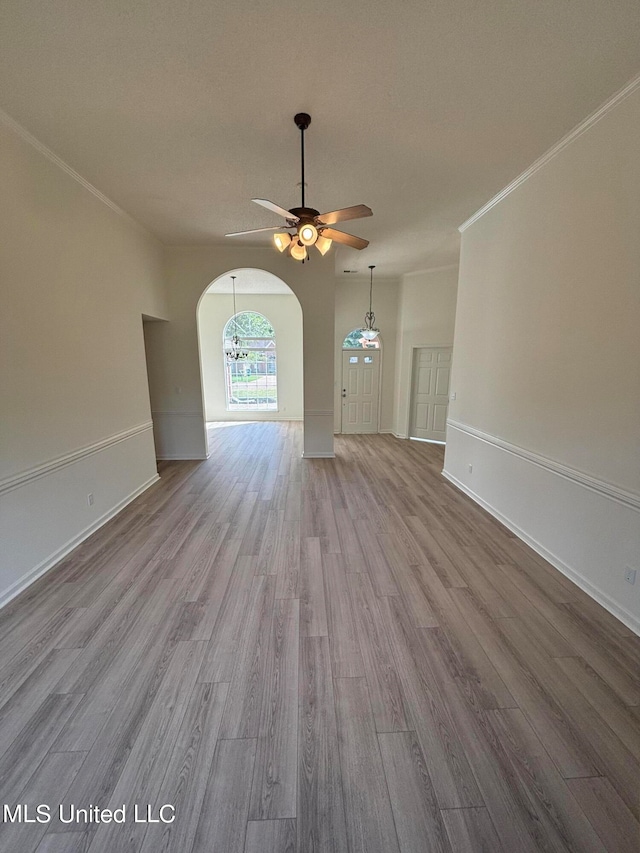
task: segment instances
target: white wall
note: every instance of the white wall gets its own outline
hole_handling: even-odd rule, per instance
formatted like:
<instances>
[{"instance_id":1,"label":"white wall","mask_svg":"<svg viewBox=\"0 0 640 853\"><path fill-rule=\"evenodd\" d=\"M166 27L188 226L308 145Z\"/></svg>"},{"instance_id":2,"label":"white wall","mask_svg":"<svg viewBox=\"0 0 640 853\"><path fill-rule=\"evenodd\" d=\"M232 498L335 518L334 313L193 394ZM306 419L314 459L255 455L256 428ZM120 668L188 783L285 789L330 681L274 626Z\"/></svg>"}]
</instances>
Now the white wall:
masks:
<instances>
[{"instance_id":1,"label":"white wall","mask_svg":"<svg viewBox=\"0 0 640 853\"><path fill-rule=\"evenodd\" d=\"M373 291L373 309L376 316L376 324L381 331L382 349L382 364L380 410L380 432L391 432L393 425L393 410L398 311L398 301L399 283L397 279L374 278ZM342 344L347 334L356 327L361 327L369 307L369 280L342 278L336 282L335 303L335 354L334 409L334 430L340 433L341 427L342 349Z\"/></svg>"},{"instance_id":2,"label":"white wall","mask_svg":"<svg viewBox=\"0 0 640 853\"><path fill-rule=\"evenodd\" d=\"M2 423L0 481L2 544L0 551L0 603L8 599L156 478L156 471L142 328L142 314L165 316L162 249L157 242L105 204L61 168L10 129L0 123L0 265L2 277L2 302L0 313ZM94 506L87 505L88 493L94 494Z\"/></svg>"},{"instance_id":3,"label":"white wall","mask_svg":"<svg viewBox=\"0 0 640 853\"><path fill-rule=\"evenodd\" d=\"M407 439L409 432L413 352L415 347L453 345L457 292L458 270L457 265L403 275L399 291L399 324L396 365L393 432L399 437Z\"/></svg>"},{"instance_id":4,"label":"white wall","mask_svg":"<svg viewBox=\"0 0 640 853\"><path fill-rule=\"evenodd\" d=\"M275 333L276 349L278 411L226 411L225 364L223 356L223 329L233 314L232 297L228 294L210 293L203 296L199 306L198 329L200 346L205 417L207 421L230 420L303 420L302 314L299 302L294 295L264 294L237 294L237 311L255 311L265 316L271 323Z\"/></svg>"},{"instance_id":5,"label":"white wall","mask_svg":"<svg viewBox=\"0 0 640 853\"><path fill-rule=\"evenodd\" d=\"M462 238L452 386L458 397L452 405L444 472L635 629L640 631L640 581L633 587L624 582L625 566L640 567L640 155L640 88L636 90L577 136L466 229Z\"/></svg>"},{"instance_id":6,"label":"white wall","mask_svg":"<svg viewBox=\"0 0 640 853\"><path fill-rule=\"evenodd\" d=\"M303 265L281 255L270 245L264 248L248 247L230 240L228 246L174 247L166 249L170 324L155 324L157 373L164 378L157 390L157 409L153 422L159 424L161 455L171 458L204 458L206 452L196 317L197 302L210 283L221 275L240 269L253 268L273 273L290 287L301 305L303 317L304 395L304 456L333 456L334 306L334 263L333 252L323 258L316 252L312 261Z\"/></svg>"}]
</instances>

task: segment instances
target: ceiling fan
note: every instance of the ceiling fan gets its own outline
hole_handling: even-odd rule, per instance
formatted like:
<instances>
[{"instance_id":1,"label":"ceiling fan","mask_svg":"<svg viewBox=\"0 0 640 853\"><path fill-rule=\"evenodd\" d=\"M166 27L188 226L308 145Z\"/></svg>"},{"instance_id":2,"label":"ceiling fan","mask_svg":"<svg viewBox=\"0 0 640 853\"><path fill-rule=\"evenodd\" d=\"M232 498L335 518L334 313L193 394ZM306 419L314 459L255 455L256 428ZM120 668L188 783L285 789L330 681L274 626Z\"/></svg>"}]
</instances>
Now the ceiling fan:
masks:
<instances>
[{"instance_id":1,"label":"ceiling fan","mask_svg":"<svg viewBox=\"0 0 640 853\"><path fill-rule=\"evenodd\" d=\"M252 201L284 218L286 224L230 233L225 235L229 237L271 231L280 232L274 234L274 242L277 249L282 252L288 249L290 256L303 262L308 258L307 251L308 247L315 245L322 255L326 254L332 243L337 242L356 249L362 249L369 245L369 241L330 227L340 222L371 216L373 211L365 205L357 205L321 214L316 209L305 206L305 181L304 132L310 126L311 116L305 113L299 113L294 116L294 120L301 133L301 206L292 208L288 210L266 199L254 198ZM283 229L295 229L294 233Z\"/></svg>"}]
</instances>

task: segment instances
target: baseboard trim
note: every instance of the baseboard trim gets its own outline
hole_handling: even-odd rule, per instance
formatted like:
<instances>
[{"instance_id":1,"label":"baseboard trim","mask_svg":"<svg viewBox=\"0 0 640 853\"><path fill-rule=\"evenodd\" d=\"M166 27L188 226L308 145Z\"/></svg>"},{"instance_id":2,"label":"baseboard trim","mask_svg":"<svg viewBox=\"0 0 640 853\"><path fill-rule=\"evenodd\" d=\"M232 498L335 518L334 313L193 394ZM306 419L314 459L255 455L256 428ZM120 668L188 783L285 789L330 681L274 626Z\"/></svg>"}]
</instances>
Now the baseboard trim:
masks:
<instances>
[{"instance_id":1,"label":"baseboard trim","mask_svg":"<svg viewBox=\"0 0 640 853\"><path fill-rule=\"evenodd\" d=\"M183 411L169 410L165 411L161 410L152 410L152 416L191 418L202 418L204 422L204 415L202 411Z\"/></svg>"},{"instance_id":2,"label":"baseboard trim","mask_svg":"<svg viewBox=\"0 0 640 853\"><path fill-rule=\"evenodd\" d=\"M302 452L302 458L308 459L312 459L319 458L317 459L331 458L335 458L335 452Z\"/></svg>"},{"instance_id":3,"label":"baseboard trim","mask_svg":"<svg viewBox=\"0 0 640 853\"><path fill-rule=\"evenodd\" d=\"M210 454L204 456L194 456L172 455L166 455L158 456L155 458L159 461L205 461L209 458Z\"/></svg>"},{"instance_id":4,"label":"baseboard trim","mask_svg":"<svg viewBox=\"0 0 640 853\"><path fill-rule=\"evenodd\" d=\"M526 449L463 423L448 419L447 426L472 436L556 474L635 510L640 512L640 495L621 488L613 484L557 462L540 454Z\"/></svg>"},{"instance_id":5,"label":"baseboard trim","mask_svg":"<svg viewBox=\"0 0 640 853\"><path fill-rule=\"evenodd\" d=\"M443 470L442 475L456 487L489 513L554 567L634 632L640 636L640 620L574 569L565 563L503 514L449 472Z\"/></svg>"},{"instance_id":6,"label":"baseboard trim","mask_svg":"<svg viewBox=\"0 0 640 853\"><path fill-rule=\"evenodd\" d=\"M99 452L139 434L153 429L153 423L149 421L115 434L92 444L80 448L72 452L55 458L47 462L0 481L0 495L21 487L25 484L48 475L60 469L73 464L86 457Z\"/></svg>"},{"instance_id":7,"label":"baseboard trim","mask_svg":"<svg viewBox=\"0 0 640 853\"><path fill-rule=\"evenodd\" d=\"M2 608L40 577L51 569L75 548L90 536L161 478L157 474L151 478L132 492L108 511L46 558L15 582L7 589L0 594L0 608Z\"/></svg>"}]
</instances>

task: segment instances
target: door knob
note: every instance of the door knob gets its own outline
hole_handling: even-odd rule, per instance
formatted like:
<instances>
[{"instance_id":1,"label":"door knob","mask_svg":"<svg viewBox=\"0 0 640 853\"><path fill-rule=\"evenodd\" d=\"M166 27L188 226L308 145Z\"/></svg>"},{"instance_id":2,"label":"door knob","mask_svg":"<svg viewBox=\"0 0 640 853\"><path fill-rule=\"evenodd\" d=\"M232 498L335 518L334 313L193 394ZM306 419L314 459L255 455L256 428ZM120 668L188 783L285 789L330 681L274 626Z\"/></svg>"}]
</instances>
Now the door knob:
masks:
<instances>
[{"instance_id":1,"label":"door knob","mask_svg":"<svg viewBox=\"0 0 640 853\"><path fill-rule=\"evenodd\" d=\"M343 389L342 391L342 395L341 395L344 399L347 396L346 389Z\"/></svg>"}]
</instances>

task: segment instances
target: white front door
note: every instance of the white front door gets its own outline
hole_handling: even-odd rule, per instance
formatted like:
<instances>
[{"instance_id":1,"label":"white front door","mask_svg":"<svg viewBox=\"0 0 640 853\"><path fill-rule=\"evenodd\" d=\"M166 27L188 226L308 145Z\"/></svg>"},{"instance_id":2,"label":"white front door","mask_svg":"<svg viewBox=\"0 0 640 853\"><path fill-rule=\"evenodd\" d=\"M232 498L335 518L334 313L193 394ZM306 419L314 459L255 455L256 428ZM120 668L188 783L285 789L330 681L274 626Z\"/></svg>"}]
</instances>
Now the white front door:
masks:
<instances>
[{"instance_id":1,"label":"white front door","mask_svg":"<svg viewBox=\"0 0 640 853\"><path fill-rule=\"evenodd\" d=\"M364 349L362 350L343 350L342 381L342 414L341 427L342 433L377 433L378 426L379 368L380 351L376 349Z\"/></svg>"},{"instance_id":2,"label":"white front door","mask_svg":"<svg viewBox=\"0 0 640 853\"><path fill-rule=\"evenodd\" d=\"M412 378L412 397L410 431L410 437L444 442L446 435L446 423L448 409L452 347L423 347L415 349Z\"/></svg>"}]
</instances>

